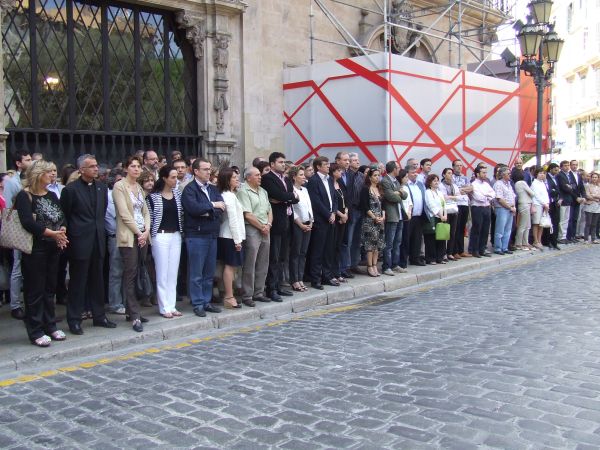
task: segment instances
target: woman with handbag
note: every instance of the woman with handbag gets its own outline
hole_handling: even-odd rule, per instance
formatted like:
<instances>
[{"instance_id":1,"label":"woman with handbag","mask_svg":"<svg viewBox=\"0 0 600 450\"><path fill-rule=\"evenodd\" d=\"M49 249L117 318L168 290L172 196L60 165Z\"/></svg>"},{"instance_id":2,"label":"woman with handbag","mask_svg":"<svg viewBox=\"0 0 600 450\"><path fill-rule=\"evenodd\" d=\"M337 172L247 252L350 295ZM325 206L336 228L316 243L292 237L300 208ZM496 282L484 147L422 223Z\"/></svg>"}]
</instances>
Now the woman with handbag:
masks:
<instances>
[{"instance_id":1,"label":"woman with handbag","mask_svg":"<svg viewBox=\"0 0 600 450\"><path fill-rule=\"evenodd\" d=\"M367 261L367 271L370 277L380 277L377 267L378 257L379 251L383 250L385 246L384 223L385 225L385 213L382 209L382 193L379 186L380 176L380 172L376 166L368 168L365 172L365 180L364 185L360 194L359 205L359 210L363 212L364 217L361 231L361 241L366 253Z\"/></svg>"},{"instance_id":2,"label":"woman with handbag","mask_svg":"<svg viewBox=\"0 0 600 450\"><path fill-rule=\"evenodd\" d=\"M590 182L586 184L585 189L587 199L583 207L583 212L586 218L584 236L584 238L590 243L596 244L600 242L596 238L596 230L600 216L600 174L593 172L590 175Z\"/></svg>"},{"instance_id":3,"label":"woman with handbag","mask_svg":"<svg viewBox=\"0 0 600 450\"><path fill-rule=\"evenodd\" d=\"M239 174L231 168L227 167L219 171L217 186L223 198L226 208L222 215L219 236L217 240L217 259L223 263L223 273L222 277L224 289L223 305L227 309L241 308L241 304L235 298L233 285L236 268L241 267L244 261L242 246L243 242L246 238L246 234L244 222L243 207L237 198L236 193L240 185Z\"/></svg>"},{"instance_id":4,"label":"woman with handbag","mask_svg":"<svg viewBox=\"0 0 600 450\"><path fill-rule=\"evenodd\" d=\"M532 202L532 209L531 216L533 240L533 246L539 250L543 250L543 247L541 243L543 231L544 220L551 224L549 213L550 200L547 188L545 183L546 179L546 172L541 168L536 168L535 173L535 178L530 187L534 194Z\"/></svg>"},{"instance_id":5,"label":"woman with handbag","mask_svg":"<svg viewBox=\"0 0 600 450\"><path fill-rule=\"evenodd\" d=\"M454 182L454 172L452 168L445 168L442 173L442 180L439 186L439 191L444 197L446 207L447 221L450 225L450 237L446 244L446 254L448 260L453 261L461 258L459 257L455 257L456 249L457 249L456 240L460 238L464 239L464 237L461 233L457 233L458 207L457 201L460 196L460 191Z\"/></svg>"},{"instance_id":6,"label":"woman with handbag","mask_svg":"<svg viewBox=\"0 0 600 450\"><path fill-rule=\"evenodd\" d=\"M125 177L114 185L113 192L116 214L117 230L117 245L121 254L123 266L123 283L126 295L126 314L132 322L133 330L137 332L143 332L142 322L148 321L140 315L140 305L136 292L136 277L139 266L146 267L139 263L145 261L148 248L150 228L150 217L143 190L137 181L142 170L141 158L132 155L124 164Z\"/></svg>"},{"instance_id":7,"label":"woman with handbag","mask_svg":"<svg viewBox=\"0 0 600 450\"><path fill-rule=\"evenodd\" d=\"M425 184L426 188L425 197L426 215L434 222L436 227L441 223L447 224L447 215L445 209L445 202L443 194L439 190L440 181L438 176L434 174L430 174L427 178ZM436 239L436 232L432 233L424 233L425 253L425 259L427 264L447 264L443 257L446 253L446 240Z\"/></svg>"},{"instance_id":8,"label":"woman with handbag","mask_svg":"<svg viewBox=\"0 0 600 450\"><path fill-rule=\"evenodd\" d=\"M518 250L531 250L534 248L529 245L529 232L531 228L531 222L532 210L535 209L533 202L535 195L535 193L525 180L523 172L518 170L512 175L512 180L515 184L515 190L517 198L517 204L518 208L517 213L517 229L515 233L515 248Z\"/></svg>"},{"instance_id":9,"label":"woman with handbag","mask_svg":"<svg viewBox=\"0 0 600 450\"><path fill-rule=\"evenodd\" d=\"M56 194L48 191L46 187L51 183L52 171L57 170L53 163L41 160L35 162L27 169L24 189L17 194L15 201L15 208L18 212L19 219L24 231L34 236L30 254L23 252L21 263L25 309L24 323L31 343L40 347L49 347L51 340L62 341L66 339L65 333L56 328L54 300L60 251L68 245L64 223L64 215Z\"/></svg>"},{"instance_id":10,"label":"woman with handbag","mask_svg":"<svg viewBox=\"0 0 600 450\"><path fill-rule=\"evenodd\" d=\"M183 227L183 211L181 203L181 194L177 188L177 172L172 166L166 165L159 170L158 178L147 200L151 222L150 231L152 242L151 249L155 267L157 292L156 296L160 314L166 318L178 317L183 315L176 309L177 281L182 241L181 235Z\"/></svg>"}]
</instances>

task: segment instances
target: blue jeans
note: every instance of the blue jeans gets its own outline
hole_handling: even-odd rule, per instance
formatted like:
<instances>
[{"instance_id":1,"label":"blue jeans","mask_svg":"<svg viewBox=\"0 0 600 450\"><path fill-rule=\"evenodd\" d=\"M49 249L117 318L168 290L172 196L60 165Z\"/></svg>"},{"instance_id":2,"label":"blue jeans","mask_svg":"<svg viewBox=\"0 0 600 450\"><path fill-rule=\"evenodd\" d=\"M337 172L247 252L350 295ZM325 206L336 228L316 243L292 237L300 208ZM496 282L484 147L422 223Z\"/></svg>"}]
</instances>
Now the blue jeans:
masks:
<instances>
[{"instance_id":1,"label":"blue jeans","mask_svg":"<svg viewBox=\"0 0 600 450\"><path fill-rule=\"evenodd\" d=\"M209 304L212 298L213 282L216 267L217 247L217 237L194 237L185 239L188 257L189 279L188 284L190 299L194 308L200 307L203 308Z\"/></svg>"},{"instance_id":2,"label":"blue jeans","mask_svg":"<svg viewBox=\"0 0 600 450\"><path fill-rule=\"evenodd\" d=\"M513 216L510 210L499 206L495 211L496 213L496 217L494 237L494 251L507 251L509 243L512 228Z\"/></svg>"},{"instance_id":3,"label":"blue jeans","mask_svg":"<svg viewBox=\"0 0 600 450\"><path fill-rule=\"evenodd\" d=\"M395 267L400 266L400 251L402 240L403 221L397 222L385 222L385 247L383 253L383 261L382 270L386 270Z\"/></svg>"}]
</instances>

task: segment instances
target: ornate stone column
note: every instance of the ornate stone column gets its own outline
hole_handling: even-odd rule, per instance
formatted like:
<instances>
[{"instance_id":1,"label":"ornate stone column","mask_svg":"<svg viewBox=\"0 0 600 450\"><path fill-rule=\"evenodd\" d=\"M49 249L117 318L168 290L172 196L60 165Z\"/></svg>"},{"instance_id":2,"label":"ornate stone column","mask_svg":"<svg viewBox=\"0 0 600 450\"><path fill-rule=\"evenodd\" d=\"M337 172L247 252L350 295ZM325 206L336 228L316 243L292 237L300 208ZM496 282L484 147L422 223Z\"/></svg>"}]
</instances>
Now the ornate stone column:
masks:
<instances>
[{"instance_id":1,"label":"ornate stone column","mask_svg":"<svg viewBox=\"0 0 600 450\"><path fill-rule=\"evenodd\" d=\"M199 116L198 121L198 130L203 135L205 156L212 160L214 164L222 164L231 160L234 149L240 146L234 135L242 136L241 103L237 98L232 99L231 82L241 85L242 81L241 67L238 61L232 67L231 48L234 41L234 51L241 44L240 17L247 6L243 0L198 0L198 9L193 11L180 11L176 16L178 25L186 31L186 37L194 47L197 64L197 83Z\"/></svg>"},{"instance_id":2,"label":"ornate stone column","mask_svg":"<svg viewBox=\"0 0 600 450\"><path fill-rule=\"evenodd\" d=\"M9 135L5 128L6 124L5 125L6 115L4 110L5 96L4 87L3 52L3 45L0 45L0 105L1 109L0 130L0 171L4 173L7 169L7 153L6 142ZM0 0L0 25L3 22L4 18L15 6L15 0Z\"/></svg>"}]
</instances>

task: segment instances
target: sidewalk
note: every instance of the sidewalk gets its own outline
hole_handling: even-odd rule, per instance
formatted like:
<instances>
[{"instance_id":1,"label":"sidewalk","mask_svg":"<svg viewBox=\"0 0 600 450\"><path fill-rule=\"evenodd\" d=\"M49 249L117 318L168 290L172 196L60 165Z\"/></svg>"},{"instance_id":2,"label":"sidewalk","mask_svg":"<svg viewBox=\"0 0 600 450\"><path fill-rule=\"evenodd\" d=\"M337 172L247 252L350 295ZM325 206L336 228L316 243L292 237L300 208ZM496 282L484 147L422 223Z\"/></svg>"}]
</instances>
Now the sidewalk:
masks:
<instances>
[{"instance_id":1,"label":"sidewalk","mask_svg":"<svg viewBox=\"0 0 600 450\"><path fill-rule=\"evenodd\" d=\"M420 267L409 266L409 273L373 278L366 276L358 276L339 287L326 286L323 291L311 289L303 293L294 293L294 297L285 297L282 303L258 303L256 308L244 307L238 310L225 310L220 314L210 314L205 318L195 317L188 301L178 302L177 308L184 314L181 318L166 319L160 316L155 307L143 309L142 314L150 320L144 327L144 333L135 333L123 316L110 315L110 319L118 323L117 329L92 328L91 319L83 322L85 335L74 336L67 332L64 306L57 306L57 318L62 321L57 325L67 333L67 340L63 342L53 342L49 348L38 348L29 343L22 323L11 318L8 304L0 308L0 377L15 376L17 371L44 371L51 365L56 365L69 360L112 352L123 352L137 345L181 339L223 328L257 324L266 319L271 320L284 316L342 302L366 300L383 295L391 297L402 294L399 290L425 288L429 284L452 279L478 275L551 257L563 257L568 253L591 247L581 243L579 245L564 246L562 251L522 251L503 256L494 255L490 258L468 258L442 265Z\"/></svg>"}]
</instances>

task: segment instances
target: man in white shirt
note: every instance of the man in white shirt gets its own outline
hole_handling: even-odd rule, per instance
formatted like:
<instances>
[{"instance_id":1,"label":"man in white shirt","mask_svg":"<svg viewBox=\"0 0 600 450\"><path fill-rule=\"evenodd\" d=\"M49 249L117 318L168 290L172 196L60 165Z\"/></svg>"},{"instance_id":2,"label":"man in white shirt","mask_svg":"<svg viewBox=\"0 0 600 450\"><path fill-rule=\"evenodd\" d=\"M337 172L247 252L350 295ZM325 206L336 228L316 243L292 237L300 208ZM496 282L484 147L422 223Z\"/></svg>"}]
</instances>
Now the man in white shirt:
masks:
<instances>
[{"instance_id":1,"label":"man in white shirt","mask_svg":"<svg viewBox=\"0 0 600 450\"><path fill-rule=\"evenodd\" d=\"M462 172L464 165L462 161L457 159L453 161L452 166L453 172L453 182L458 187L460 194L459 198L457 199L458 213L456 229L457 236L455 244L455 252L454 257L468 257L472 255L464 250L464 233L469 217L469 195L473 189L469 180Z\"/></svg>"},{"instance_id":2,"label":"man in white shirt","mask_svg":"<svg viewBox=\"0 0 600 450\"><path fill-rule=\"evenodd\" d=\"M409 248L408 252L401 251L401 266L404 267L402 260L408 256L410 264L420 266L424 266L427 264L421 254L421 250L423 243L423 227L427 218L425 211L425 185L417 180L418 175L414 164L410 163L411 159L406 167L408 174L408 186L409 194L413 203L412 216L408 223L409 243Z\"/></svg>"},{"instance_id":3,"label":"man in white shirt","mask_svg":"<svg viewBox=\"0 0 600 450\"><path fill-rule=\"evenodd\" d=\"M477 166L474 172L475 178L472 184L472 195L471 206L472 224L469 241L469 249L472 256L479 258L483 256L490 257L490 253L486 251L487 241L491 220L491 202L496 196L495 192L488 182L487 177L487 166Z\"/></svg>"}]
</instances>

